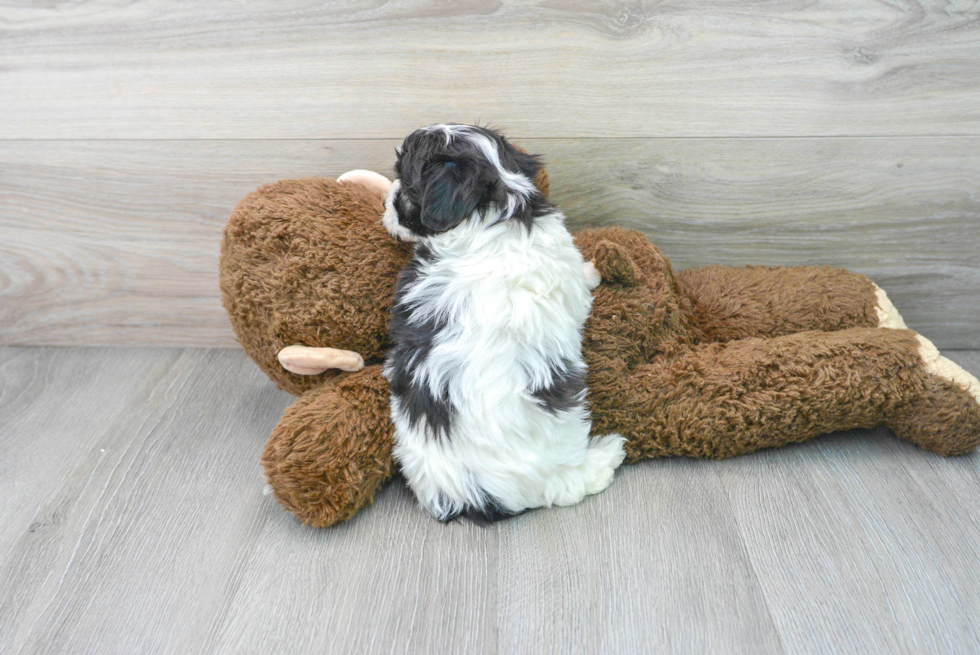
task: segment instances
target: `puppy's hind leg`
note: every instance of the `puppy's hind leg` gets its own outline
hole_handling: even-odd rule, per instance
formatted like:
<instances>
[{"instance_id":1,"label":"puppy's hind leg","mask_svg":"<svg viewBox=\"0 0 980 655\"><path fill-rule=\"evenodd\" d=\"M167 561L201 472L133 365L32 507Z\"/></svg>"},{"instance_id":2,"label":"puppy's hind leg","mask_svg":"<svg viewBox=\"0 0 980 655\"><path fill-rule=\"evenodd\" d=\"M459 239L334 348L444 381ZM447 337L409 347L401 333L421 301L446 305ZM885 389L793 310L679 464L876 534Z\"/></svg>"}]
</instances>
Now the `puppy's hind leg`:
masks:
<instances>
[{"instance_id":1,"label":"puppy's hind leg","mask_svg":"<svg viewBox=\"0 0 980 655\"><path fill-rule=\"evenodd\" d=\"M615 470L623 461L625 456L624 447L625 439L617 433L591 439L587 449L585 460L579 465L562 470L551 480L550 489L544 504L566 506L577 504L587 496L601 492L611 484Z\"/></svg>"},{"instance_id":2,"label":"puppy's hind leg","mask_svg":"<svg viewBox=\"0 0 980 655\"><path fill-rule=\"evenodd\" d=\"M608 487L612 482L615 470L621 465L625 457L624 446L627 440L619 434L612 433L601 437L597 437L592 439L587 452L586 469L586 495L599 493Z\"/></svg>"},{"instance_id":3,"label":"puppy's hind leg","mask_svg":"<svg viewBox=\"0 0 980 655\"><path fill-rule=\"evenodd\" d=\"M595 265L592 261L583 262L583 272L587 285L590 290L594 290L601 284L602 280L601 275Z\"/></svg>"}]
</instances>

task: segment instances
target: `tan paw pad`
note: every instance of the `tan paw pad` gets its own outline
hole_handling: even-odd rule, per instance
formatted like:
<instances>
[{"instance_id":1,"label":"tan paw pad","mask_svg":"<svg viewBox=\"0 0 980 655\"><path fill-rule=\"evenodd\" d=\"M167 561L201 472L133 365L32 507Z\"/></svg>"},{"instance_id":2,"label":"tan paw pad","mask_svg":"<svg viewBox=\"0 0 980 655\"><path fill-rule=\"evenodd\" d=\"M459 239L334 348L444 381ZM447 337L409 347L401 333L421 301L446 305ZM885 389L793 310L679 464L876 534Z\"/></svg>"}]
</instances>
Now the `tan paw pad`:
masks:
<instances>
[{"instance_id":1,"label":"tan paw pad","mask_svg":"<svg viewBox=\"0 0 980 655\"><path fill-rule=\"evenodd\" d=\"M878 319L878 327L896 329L907 329L907 326L898 311L888 297L885 291L873 283L875 288L876 304L875 308Z\"/></svg>"}]
</instances>

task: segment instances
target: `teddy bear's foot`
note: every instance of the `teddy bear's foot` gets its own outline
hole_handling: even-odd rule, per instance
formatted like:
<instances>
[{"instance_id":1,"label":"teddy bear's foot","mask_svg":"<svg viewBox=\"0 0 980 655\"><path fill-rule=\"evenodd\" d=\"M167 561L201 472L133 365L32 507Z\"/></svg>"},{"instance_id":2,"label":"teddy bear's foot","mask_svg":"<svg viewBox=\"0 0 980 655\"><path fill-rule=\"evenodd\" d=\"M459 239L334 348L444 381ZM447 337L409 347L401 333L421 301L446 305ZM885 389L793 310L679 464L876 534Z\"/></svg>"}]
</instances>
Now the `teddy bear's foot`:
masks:
<instances>
[{"instance_id":1,"label":"teddy bear's foot","mask_svg":"<svg viewBox=\"0 0 980 655\"><path fill-rule=\"evenodd\" d=\"M945 456L966 454L976 449L980 442L980 381L957 364L942 356L929 339L916 335L925 376L923 383L902 411L900 417L890 425L898 436L913 442L925 449Z\"/></svg>"},{"instance_id":2,"label":"teddy bear's foot","mask_svg":"<svg viewBox=\"0 0 980 655\"><path fill-rule=\"evenodd\" d=\"M927 371L932 374L953 382L971 394L977 403L980 404L980 380L954 362L942 356L933 343L921 335L916 335L920 345L920 353Z\"/></svg>"},{"instance_id":3,"label":"teddy bear's foot","mask_svg":"<svg viewBox=\"0 0 980 655\"><path fill-rule=\"evenodd\" d=\"M878 319L878 327L894 329L907 329L907 326L898 311L888 297L885 291L873 283L876 301L875 311Z\"/></svg>"}]
</instances>

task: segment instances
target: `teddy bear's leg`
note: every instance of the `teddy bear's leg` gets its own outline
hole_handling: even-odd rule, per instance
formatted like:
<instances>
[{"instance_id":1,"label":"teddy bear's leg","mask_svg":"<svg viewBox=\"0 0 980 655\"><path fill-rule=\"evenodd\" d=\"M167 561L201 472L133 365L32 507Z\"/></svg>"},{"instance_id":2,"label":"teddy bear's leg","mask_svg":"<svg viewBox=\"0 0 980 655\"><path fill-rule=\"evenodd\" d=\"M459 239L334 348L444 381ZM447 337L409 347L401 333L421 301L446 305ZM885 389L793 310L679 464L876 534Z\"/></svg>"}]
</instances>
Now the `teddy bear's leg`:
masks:
<instances>
[{"instance_id":1,"label":"teddy bear's leg","mask_svg":"<svg viewBox=\"0 0 980 655\"><path fill-rule=\"evenodd\" d=\"M977 447L980 436L980 420L976 419L977 409L980 404L980 381L954 362L942 356L936 347L925 337L916 335L923 364L929 375L928 382L888 424L899 436L914 442L926 449L943 454L963 454ZM953 427L961 424L965 427L970 425L972 416L972 432L966 428L958 439L954 438Z\"/></svg>"},{"instance_id":2,"label":"teddy bear's leg","mask_svg":"<svg viewBox=\"0 0 980 655\"><path fill-rule=\"evenodd\" d=\"M768 339L756 338L696 346L671 357L638 367L618 381L604 381L591 389L595 434L616 429L626 437L627 462L656 456L688 456L722 458L803 440L839 430L888 425L900 436L941 455L963 454L976 448L980 439L980 385L973 376L946 359L910 330L855 329L832 332L811 332Z\"/></svg>"},{"instance_id":3,"label":"teddy bear's leg","mask_svg":"<svg viewBox=\"0 0 980 655\"><path fill-rule=\"evenodd\" d=\"M262 456L262 464L275 498L302 521L316 527L325 527L350 518L371 501L377 488L392 475L394 468L392 453L394 431L389 414L389 388L381 373L381 366L374 365L307 392L288 408L270 436Z\"/></svg>"},{"instance_id":4,"label":"teddy bear's leg","mask_svg":"<svg viewBox=\"0 0 980 655\"><path fill-rule=\"evenodd\" d=\"M711 266L700 269L688 269L677 274L679 292L690 300L692 325L704 341L724 341L759 336L771 337L813 330L834 331L858 327L882 327L905 329L905 323L883 290L865 276L830 267L786 267L778 268L758 267L736 268L721 266Z\"/></svg>"}]
</instances>

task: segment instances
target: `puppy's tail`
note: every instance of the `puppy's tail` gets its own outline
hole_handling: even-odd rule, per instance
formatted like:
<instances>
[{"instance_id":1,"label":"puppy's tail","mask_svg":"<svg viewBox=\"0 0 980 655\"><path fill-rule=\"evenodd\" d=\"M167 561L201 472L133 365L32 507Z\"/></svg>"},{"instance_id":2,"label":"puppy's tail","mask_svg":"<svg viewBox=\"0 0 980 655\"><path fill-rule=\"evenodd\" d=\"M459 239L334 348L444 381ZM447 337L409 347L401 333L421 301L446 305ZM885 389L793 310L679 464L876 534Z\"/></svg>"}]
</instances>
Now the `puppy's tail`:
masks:
<instances>
[{"instance_id":1,"label":"puppy's tail","mask_svg":"<svg viewBox=\"0 0 980 655\"><path fill-rule=\"evenodd\" d=\"M485 527L493 523L522 514L527 510L516 511L508 510L495 498L482 491L482 497L480 502L475 504L466 504L461 508L452 510L443 515L437 516L438 520L445 523L464 518L478 525ZM446 497L442 503L444 507L452 505Z\"/></svg>"}]
</instances>

